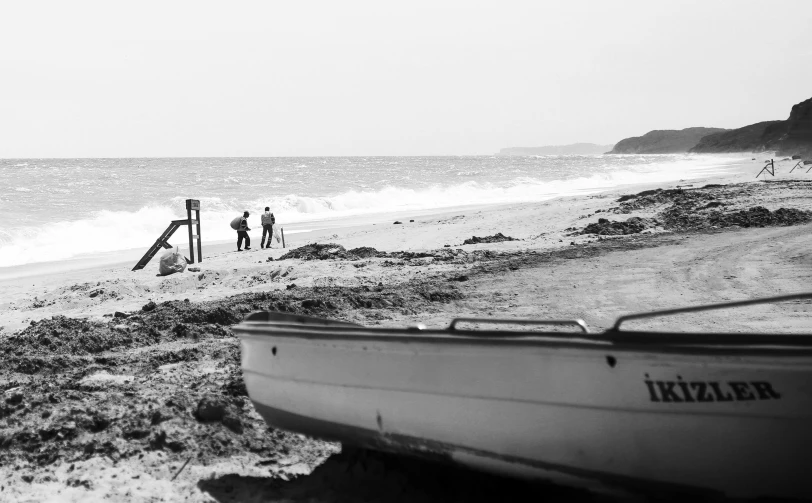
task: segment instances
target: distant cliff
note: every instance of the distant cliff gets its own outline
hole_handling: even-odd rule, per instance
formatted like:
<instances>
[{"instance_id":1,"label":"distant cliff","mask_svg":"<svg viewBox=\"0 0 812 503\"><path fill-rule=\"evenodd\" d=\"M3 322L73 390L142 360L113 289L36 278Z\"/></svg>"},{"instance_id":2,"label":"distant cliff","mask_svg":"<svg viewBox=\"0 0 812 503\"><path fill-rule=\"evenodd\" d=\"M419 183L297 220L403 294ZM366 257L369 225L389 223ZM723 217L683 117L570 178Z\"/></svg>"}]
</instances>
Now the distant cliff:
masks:
<instances>
[{"instance_id":1,"label":"distant cliff","mask_svg":"<svg viewBox=\"0 0 812 503\"><path fill-rule=\"evenodd\" d=\"M748 152L758 152L768 150L774 150L779 155L799 155L812 156L812 98L792 106L789 118L783 121L767 121L720 133L713 134L703 138L691 151L698 153Z\"/></svg>"},{"instance_id":2,"label":"distant cliff","mask_svg":"<svg viewBox=\"0 0 812 503\"><path fill-rule=\"evenodd\" d=\"M598 145L590 143L576 143L571 145L555 146L527 147L514 147L501 149L497 155L514 155L518 156L525 155L590 155L603 154L612 148L612 145Z\"/></svg>"},{"instance_id":3,"label":"distant cliff","mask_svg":"<svg viewBox=\"0 0 812 503\"><path fill-rule=\"evenodd\" d=\"M609 154L659 154L688 152L693 147L705 136L726 131L725 129L717 128L694 127L681 130L657 130L651 131L642 136L627 138L617 143Z\"/></svg>"},{"instance_id":4,"label":"distant cliff","mask_svg":"<svg viewBox=\"0 0 812 503\"><path fill-rule=\"evenodd\" d=\"M760 151L767 150L765 138L765 132L770 126L782 125L785 121L765 121L740 128L712 134L703 137L690 151L696 153L712 153L745 152Z\"/></svg>"},{"instance_id":5,"label":"distant cliff","mask_svg":"<svg viewBox=\"0 0 812 503\"><path fill-rule=\"evenodd\" d=\"M768 137L767 144L768 149L777 151L778 155L786 155L803 154L807 156L812 156L812 98L811 98L793 106L789 117L784 123L783 127L768 127L765 133Z\"/></svg>"}]
</instances>

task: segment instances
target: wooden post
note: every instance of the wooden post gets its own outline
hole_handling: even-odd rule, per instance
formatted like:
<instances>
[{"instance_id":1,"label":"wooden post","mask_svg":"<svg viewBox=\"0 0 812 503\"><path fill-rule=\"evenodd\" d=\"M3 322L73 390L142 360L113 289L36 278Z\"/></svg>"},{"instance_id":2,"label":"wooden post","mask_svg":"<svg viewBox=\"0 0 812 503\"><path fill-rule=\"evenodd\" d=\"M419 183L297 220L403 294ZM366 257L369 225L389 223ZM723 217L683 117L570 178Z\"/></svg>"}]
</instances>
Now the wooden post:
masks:
<instances>
[{"instance_id":1,"label":"wooden post","mask_svg":"<svg viewBox=\"0 0 812 503\"><path fill-rule=\"evenodd\" d=\"M194 232L194 228L192 224L192 212L191 208L189 204L189 200L187 200L187 204L186 206L187 210L188 228L189 249L190 257L190 263L193 264L195 263L195 259Z\"/></svg>"},{"instance_id":2,"label":"wooden post","mask_svg":"<svg viewBox=\"0 0 812 503\"><path fill-rule=\"evenodd\" d=\"M284 229L280 227L280 231L282 239L283 249L286 247L285 244Z\"/></svg>"},{"instance_id":3,"label":"wooden post","mask_svg":"<svg viewBox=\"0 0 812 503\"><path fill-rule=\"evenodd\" d=\"M791 169L790 173L791 173L795 170L794 169L798 168L802 165L802 161L798 161L798 163Z\"/></svg>"},{"instance_id":4,"label":"wooden post","mask_svg":"<svg viewBox=\"0 0 812 503\"><path fill-rule=\"evenodd\" d=\"M202 247L200 237L200 200L188 199L186 200L187 218L189 243L190 263L195 263L195 240L197 240L198 263L202 261ZM195 211L195 219L192 218L192 211Z\"/></svg>"},{"instance_id":5,"label":"wooden post","mask_svg":"<svg viewBox=\"0 0 812 503\"><path fill-rule=\"evenodd\" d=\"M198 262L202 262L203 257L202 256L202 249L201 226L200 219L199 200L198 203L198 209L195 210L196 214L196 222L197 244L198 258Z\"/></svg>"}]
</instances>

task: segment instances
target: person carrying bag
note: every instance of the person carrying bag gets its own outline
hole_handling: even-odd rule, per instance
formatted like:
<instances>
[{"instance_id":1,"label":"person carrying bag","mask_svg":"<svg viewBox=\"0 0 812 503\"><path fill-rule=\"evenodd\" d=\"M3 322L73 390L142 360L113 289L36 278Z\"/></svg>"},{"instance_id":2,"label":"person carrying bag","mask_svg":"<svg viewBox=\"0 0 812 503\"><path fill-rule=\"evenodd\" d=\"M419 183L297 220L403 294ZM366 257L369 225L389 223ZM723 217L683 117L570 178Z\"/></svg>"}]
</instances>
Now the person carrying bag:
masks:
<instances>
[{"instance_id":1,"label":"person carrying bag","mask_svg":"<svg viewBox=\"0 0 812 503\"><path fill-rule=\"evenodd\" d=\"M251 230L248 226L247 219L251 213L245 211L242 217L238 217L232 220L230 226L237 231L238 238L237 245L237 252L242 251L242 243L245 239L245 250L250 250L250 237L247 232Z\"/></svg>"}]
</instances>

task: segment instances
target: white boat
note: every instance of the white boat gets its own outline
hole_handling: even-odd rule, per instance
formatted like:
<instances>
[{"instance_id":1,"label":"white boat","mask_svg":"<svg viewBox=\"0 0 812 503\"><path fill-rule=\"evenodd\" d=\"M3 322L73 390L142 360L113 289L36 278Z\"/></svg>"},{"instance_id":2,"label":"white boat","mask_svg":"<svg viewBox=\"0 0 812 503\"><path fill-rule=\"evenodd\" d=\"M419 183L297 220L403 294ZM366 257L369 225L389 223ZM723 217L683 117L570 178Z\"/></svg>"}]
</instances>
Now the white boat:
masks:
<instances>
[{"instance_id":1,"label":"white boat","mask_svg":"<svg viewBox=\"0 0 812 503\"><path fill-rule=\"evenodd\" d=\"M459 319L443 330L376 328L289 314L262 312L250 315L234 329L241 339L243 377L256 410L274 427L373 449L441 458L489 471L590 487L597 484L636 490L750 497L812 498L812 334L712 334L624 331L619 325L628 319L761 302L812 298L812 294L798 295L626 316L605 333L589 334L582 322ZM520 324L571 323L580 333L492 330L460 330L458 324L471 322Z\"/></svg>"}]
</instances>

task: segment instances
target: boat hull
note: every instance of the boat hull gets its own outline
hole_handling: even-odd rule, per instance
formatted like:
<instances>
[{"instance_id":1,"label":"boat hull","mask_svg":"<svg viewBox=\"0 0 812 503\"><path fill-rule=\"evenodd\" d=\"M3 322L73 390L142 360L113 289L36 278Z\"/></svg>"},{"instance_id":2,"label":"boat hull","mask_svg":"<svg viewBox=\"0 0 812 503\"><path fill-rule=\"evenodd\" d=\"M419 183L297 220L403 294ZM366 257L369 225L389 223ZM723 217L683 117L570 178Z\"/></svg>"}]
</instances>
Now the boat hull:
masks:
<instances>
[{"instance_id":1,"label":"boat hull","mask_svg":"<svg viewBox=\"0 0 812 503\"><path fill-rule=\"evenodd\" d=\"M488 340L450 336L441 332L415 332L323 327L273 326L242 324L237 330L241 338L244 376L248 392L259 413L273 426L365 447L446 459L495 472L589 486L596 483L629 488L724 494L735 497L772 496L806 498L812 496L812 356L792 351L728 351L715 348L672 348L663 350L586 340L537 339L531 340Z\"/></svg>"}]
</instances>

